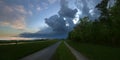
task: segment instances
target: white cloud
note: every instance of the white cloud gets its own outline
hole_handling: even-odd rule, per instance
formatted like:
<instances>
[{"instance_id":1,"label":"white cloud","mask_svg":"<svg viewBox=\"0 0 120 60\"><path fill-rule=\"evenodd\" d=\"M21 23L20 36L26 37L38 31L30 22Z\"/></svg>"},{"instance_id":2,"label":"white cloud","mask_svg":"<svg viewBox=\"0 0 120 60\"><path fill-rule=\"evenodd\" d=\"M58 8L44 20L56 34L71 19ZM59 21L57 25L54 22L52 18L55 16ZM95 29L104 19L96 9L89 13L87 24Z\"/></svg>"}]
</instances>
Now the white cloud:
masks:
<instances>
[{"instance_id":1,"label":"white cloud","mask_svg":"<svg viewBox=\"0 0 120 60\"><path fill-rule=\"evenodd\" d=\"M30 6L30 8L34 8L34 5L33 4L29 4Z\"/></svg>"},{"instance_id":2,"label":"white cloud","mask_svg":"<svg viewBox=\"0 0 120 60\"><path fill-rule=\"evenodd\" d=\"M29 10L28 13L31 17L33 14L33 12Z\"/></svg>"},{"instance_id":3,"label":"white cloud","mask_svg":"<svg viewBox=\"0 0 120 60\"><path fill-rule=\"evenodd\" d=\"M25 6L19 5L17 6L15 6L15 10L20 13L23 14L27 14L27 12L24 7Z\"/></svg>"},{"instance_id":4,"label":"white cloud","mask_svg":"<svg viewBox=\"0 0 120 60\"><path fill-rule=\"evenodd\" d=\"M19 17L17 21L17 19L13 21L4 21L0 22L0 26L8 26L15 29L22 30L26 29L26 26L24 17Z\"/></svg>"},{"instance_id":5,"label":"white cloud","mask_svg":"<svg viewBox=\"0 0 120 60\"><path fill-rule=\"evenodd\" d=\"M41 7L39 6L37 6L36 10L39 11L41 11Z\"/></svg>"},{"instance_id":6,"label":"white cloud","mask_svg":"<svg viewBox=\"0 0 120 60\"><path fill-rule=\"evenodd\" d=\"M9 13L14 11L12 7L6 6L5 5L4 9L6 13Z\"/></svg>"},{"instance_id":7,"label":"white cloud","mask_svg":"<svg viewBox=\"0 0 120 60\"><path fill-rule=\"evenodd\" d=\"M3 21L5 22L0 22L0 26L8 26L9 24L9 22L7 22Z\"/></svg>"},{"instance_id":8,"label":"white cloud","mask_svg":"<svg viewBox=\"0 0 120 60\"><path fill-rule=\"evenodd\" d=\"M13 23L12 25L11 23L11 27L17 29L21 30L26 29L25 18L23 17L19 17L17 21L16 19Z\"/></svg>"},{"instance_id":9,"label":"white cloud","mask_svg":"<svg viewBox=\"0 0 120 60\"><path fill-rule=\"evenodd\" d=\"M99 15L99 11L95 8L98 3L100 3L101 0L76 0L76 5L78 8L82 13L80 16L81 17L87 16L91 19L96 19Z\"/></svg>"},{"instance_id":10,"label":"white cloud","mask_svg":"<svg viewBox=\"0 0 120 60\"><path fill-rule=\"evenodd\" d=\"M56 2L58 0L48 0L49 3L52 4Z\"/></svg>"},{"instance_id":11,"label":"white cloud","mask_svg":"<svg viewBox=\"0 0 120 60\"><path fill-rule=\"evenodd\" d=\"M8 26L15 29L21 29L19 30L27 28L26 27L26 23L25 25L26 16L29 15L27 14L32 15L32 12L31 11L27 11L24 7L23 5L17 5L15 6L11 5L13 6L9 5L8 6L5 2L1 2L0 0L1 5L0 3L0 8L3 8L1 9L0 10L0 26Z\"/></svg>"},{"instance_id":12,"label":"white cloud","mask_svg":"<svg viewBox=\"0 0 120 60\"><path fill-rule=\"evenodd\" d=\"M41 4L44 6L43 9L47 9L49 4L44 2Z\"/></svg>"}]
</instances>

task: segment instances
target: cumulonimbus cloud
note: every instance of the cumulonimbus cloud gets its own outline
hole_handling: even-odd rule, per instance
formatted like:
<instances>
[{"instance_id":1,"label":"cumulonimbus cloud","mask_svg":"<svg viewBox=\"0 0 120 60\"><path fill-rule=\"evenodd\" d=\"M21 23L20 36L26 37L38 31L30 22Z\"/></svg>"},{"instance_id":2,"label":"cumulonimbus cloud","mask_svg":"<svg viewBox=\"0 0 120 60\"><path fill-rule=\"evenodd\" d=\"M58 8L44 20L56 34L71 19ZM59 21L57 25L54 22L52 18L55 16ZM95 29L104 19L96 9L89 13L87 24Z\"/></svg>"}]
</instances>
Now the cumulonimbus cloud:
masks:
<instances>
[{"instance_id":1,"label":"cumulonimbus cloud","mask_svg":"<svg viewBox=\"0 0 120 60\"><path fill-rule=\"evenodd\" d=\"M53 31L55 31L55 32L61 32L62 31L64 34L65 32L69 32L69 27L71 27L71 25L74 25L73 21L72 20L75 17L75 14L77 13L77 9L74 9L74 10L70 8L69 8L69 6L68 6L68 1L65 0L62 0L60 1L60 6L62 7L60 9L58 13L58 15L53 15L53 16L51 16L50 18L46 18L45 21L47 25L50 26L53 29ZM69 24L69 26L66 26L67 23ZM66 23L66 22L68 22ZM73 27L72 28L73 28Z\"/></svg>"},{"instance_id":2,"label":"cumulonimbus cloud","mask_svg":"<svg viewBox=\"0 0 120 60\"><path fill-rule=\"evenodd\" d=\"M75 14L77 13L77 9L73 9L69 8L68 3L68 1L64 0L60 0L60 5L61 7L59 11L58 10L58 15L54 15L48 18L45 18L45 22L49 27L49 29L47 27L45 30L47 29L48 30L51 29L50 32L45 31L47 32L43 33L40 33L44 31L42 30L43 31L39 31L35 33L23 33L19 35L22 37L36 38L40 37L38 38L66 38L69 31L71 31L73 28L74 27L73 18L75 18ZM67 25L68 23L68 27Z\"/></svg>"}]
</instances>

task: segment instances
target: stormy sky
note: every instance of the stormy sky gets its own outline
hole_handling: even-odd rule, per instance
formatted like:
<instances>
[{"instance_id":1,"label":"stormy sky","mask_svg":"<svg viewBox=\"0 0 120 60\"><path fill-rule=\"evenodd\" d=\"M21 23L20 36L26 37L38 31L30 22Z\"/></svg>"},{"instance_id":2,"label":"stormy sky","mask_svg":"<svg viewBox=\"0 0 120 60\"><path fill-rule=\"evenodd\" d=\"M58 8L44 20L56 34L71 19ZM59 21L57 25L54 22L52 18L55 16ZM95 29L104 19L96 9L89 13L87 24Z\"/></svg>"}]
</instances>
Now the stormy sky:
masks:
<instances>
[{"instance_id":1,"label":"stormy sky","mask_svg":"<svg viewBox=\"0 0 120 60\"><path fill-rule=\"evenodd\" d=\"M57 38L61 39L62 38L66 38L71 30L73 30L73 28L77 23L78 22L79 18L83 18L83 17L87 16L92 20L93 20L99 17L100 13L95 7L97 4L101 2L101 0L0 0L0 33L0 39L23 39L40 38ZM111 0L109 4L110 5L114 4L113 3L113 0Z\"/></svg>"}]
</instances>

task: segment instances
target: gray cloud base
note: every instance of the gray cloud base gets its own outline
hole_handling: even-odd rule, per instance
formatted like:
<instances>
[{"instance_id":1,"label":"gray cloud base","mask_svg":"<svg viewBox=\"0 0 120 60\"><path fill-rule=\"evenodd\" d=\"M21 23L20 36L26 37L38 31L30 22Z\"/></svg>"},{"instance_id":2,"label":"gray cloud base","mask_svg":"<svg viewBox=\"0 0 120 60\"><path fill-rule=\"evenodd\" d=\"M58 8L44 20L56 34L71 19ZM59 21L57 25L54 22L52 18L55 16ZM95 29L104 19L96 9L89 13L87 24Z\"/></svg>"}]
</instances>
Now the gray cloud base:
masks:
<instances>
[{"instance_id":1,"label":"gray cloud base","mask_svg":"<svg viewBox=\"0 0 120 60\"><path fill-rule=\"evenodd\" d=\"M54 15L49 18L45 18L45 23L52 29L51 32L47 33L49 32L41 33L39 33L43 31L41 31L34 33L24 33L20 34L21 37L25 37L29 38L27 37L34 38L39 38L37 37L42 38L66 38L68 33L68 32L72 30L74 26L73 19L74 18L76 13L77 13L77 9L75 9L73 10L68 7L68 2L65 0L61 0L60 3L60 7L61 5L60 12L59 10L58 15ZM67 24L70 26L65 25Z\"/></svg>"}]
</instances>

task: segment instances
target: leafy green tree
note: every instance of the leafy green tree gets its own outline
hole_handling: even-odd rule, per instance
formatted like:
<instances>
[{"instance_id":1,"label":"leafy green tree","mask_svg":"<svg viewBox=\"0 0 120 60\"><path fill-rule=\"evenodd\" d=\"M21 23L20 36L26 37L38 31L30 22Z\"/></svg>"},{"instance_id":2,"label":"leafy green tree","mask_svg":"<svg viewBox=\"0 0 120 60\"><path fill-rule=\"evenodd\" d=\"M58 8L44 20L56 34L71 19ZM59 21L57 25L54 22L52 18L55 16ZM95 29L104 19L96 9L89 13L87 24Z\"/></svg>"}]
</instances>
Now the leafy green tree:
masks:
<instances>
[{"instance_id":1,"label":"leafy green tree","mask_svg":"<svg viewBox=\"0 0 120 60\"><path fill-rule=\"evenodd\" d=\"M112 29L111 33L111 37L113 37L111 39L113 40L111 40L113 44L118 45L120 46L120 36L119 38L120 34L120 17L119 19L120 15L120 0L116 0L115 4L110 10L110 19L112 20L112 24L111 29L112 27L111 31Z\"/></svg>"},{"instance_id":2,"label":"leafy green tree","mask_svg":"<svg viewBox=\"0 0 120 60\"><path fill-rule=\"evenodd\" d=\"M101 13L101 14L99 18L102 22L103 23L108 22L109 18L109 12L107 7L108 5L109 0L102 0L101 3L100 3L95 7L102 12Z\"/></svg>"},{"instance_id":3,"label":"leafy green tree","mask_svg":"<svg viewBox=\"0 0 120 60\"><path fill-rule=\"evenodd\" d=\"M97 20L93 21L89 20L89 18L87 17L83 17L85 18L80 19L80 24L77 25L74 29L74 30L69 33L69 35L68 39L75 41L85 42L88 43L88 42L91 43L104 45L119 46L120 46L120 18L119 20L120 14L120 0L116 0L116 2L114 6L108 9L107 7L108 5L109 0L102 0L101 3L99 3L96 7L97 9L101 11L101 15L100 16Z\"/></svg>"}]
</instances>

